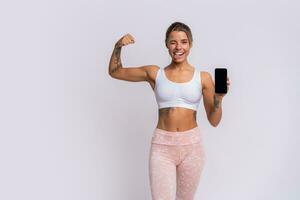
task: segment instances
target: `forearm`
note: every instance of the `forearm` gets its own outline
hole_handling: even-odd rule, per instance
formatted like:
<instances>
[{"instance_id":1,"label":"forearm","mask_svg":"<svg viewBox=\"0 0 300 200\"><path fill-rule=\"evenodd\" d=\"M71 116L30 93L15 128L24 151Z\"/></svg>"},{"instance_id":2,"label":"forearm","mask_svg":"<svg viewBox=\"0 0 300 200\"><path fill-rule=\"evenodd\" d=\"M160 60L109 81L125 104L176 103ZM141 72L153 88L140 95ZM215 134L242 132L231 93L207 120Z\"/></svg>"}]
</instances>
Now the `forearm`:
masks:
<instances>
[{"instance_id":1,"label":"forearm","mask_svg":"<svg viewBox=\"0 0 300 200\"><path fill-rule=\"evenodd\" d=\"M219 98L215 96L214 97L213 109L212 107L209 117L209 121L215 128L218 125L221 120L222 116L222 99L224 98L220 97Z\"/></svg>"},{"instance_id":2,"label":"forearm","mask_svg":"<svg viewBox=\"0 0 300 200\"><path fill-rule=\"evenodd\" d=\"M116 45L115 46L113 52L110 59L109 68L109 74L111 74L111 75L118 71L121 67L122 69L121 54L121 47L120 47Z\"/></svg>"}]
</instances>

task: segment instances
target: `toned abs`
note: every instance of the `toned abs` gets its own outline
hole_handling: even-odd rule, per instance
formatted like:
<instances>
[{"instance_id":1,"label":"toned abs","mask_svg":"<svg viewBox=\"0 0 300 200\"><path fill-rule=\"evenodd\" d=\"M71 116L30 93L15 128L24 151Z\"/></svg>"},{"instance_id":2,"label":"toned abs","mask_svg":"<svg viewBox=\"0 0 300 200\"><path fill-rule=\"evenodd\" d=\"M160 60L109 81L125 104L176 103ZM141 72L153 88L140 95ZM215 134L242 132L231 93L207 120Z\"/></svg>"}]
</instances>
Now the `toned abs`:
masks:
<instances>
[{"instance_id":1,"label":"toned abs","mask_svg":"<svg viewBox=\"0 0 300 200\"><path fill-rule=\"evenodd\" d=\"M197 112L193 110L185 108L177 107L172 107L168 108L163 108L159 109L159 117L157 127L158 128L165 130L172 131L185 131L196 127L197 125L196 118Z\"/></svg>"}]
</instances>

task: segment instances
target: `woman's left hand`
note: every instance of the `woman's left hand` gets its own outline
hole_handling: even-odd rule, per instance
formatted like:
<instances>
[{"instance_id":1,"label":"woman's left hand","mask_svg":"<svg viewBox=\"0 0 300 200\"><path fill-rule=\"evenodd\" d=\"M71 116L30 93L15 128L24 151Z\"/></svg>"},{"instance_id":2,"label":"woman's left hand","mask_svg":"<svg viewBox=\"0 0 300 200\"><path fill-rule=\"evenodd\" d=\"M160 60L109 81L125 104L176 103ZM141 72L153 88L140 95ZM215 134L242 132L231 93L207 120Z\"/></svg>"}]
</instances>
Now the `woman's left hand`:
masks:
<instances>
[{"instance_id":1,"label":"woman's left hand","mask_svg":"<svg viewBox=\"0 0 300 200\"><path fill-rule=\"evenodd\" d=\"M227 77L227 93L215 93L215 97L220 100L221 99L228 93L229 89L230 81L229 82L229 77Z\"/></svg>"}]
</instances>

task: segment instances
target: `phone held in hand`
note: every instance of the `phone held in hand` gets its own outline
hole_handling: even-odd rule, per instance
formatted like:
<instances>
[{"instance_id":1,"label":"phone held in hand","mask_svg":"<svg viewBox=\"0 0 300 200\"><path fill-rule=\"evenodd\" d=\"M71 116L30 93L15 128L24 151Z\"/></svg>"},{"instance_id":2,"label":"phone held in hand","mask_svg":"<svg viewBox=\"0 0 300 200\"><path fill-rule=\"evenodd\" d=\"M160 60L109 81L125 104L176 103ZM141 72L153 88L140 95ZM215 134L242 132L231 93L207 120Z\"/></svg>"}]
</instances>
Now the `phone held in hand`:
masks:
<instances>
[{"instance_id":1,"label":"phone held in hand","mask_svg":"<svg viewBox=\"0 0 300 200\"><path fill-rule=\"evenodd\" d=\"M215 93L220 93L222 94L227 93L227 69L225 68L215 68Z\"/></svg>"}]
</instances>

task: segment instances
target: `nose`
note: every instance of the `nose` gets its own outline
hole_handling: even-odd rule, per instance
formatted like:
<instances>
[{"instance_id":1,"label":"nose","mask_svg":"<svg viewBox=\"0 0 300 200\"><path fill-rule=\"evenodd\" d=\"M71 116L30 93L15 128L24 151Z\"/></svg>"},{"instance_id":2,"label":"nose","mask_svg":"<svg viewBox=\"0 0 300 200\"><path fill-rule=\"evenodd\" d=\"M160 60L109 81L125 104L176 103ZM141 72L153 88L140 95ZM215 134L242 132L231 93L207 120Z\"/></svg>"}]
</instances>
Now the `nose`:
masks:
<instances>
[{"instance_id":1,"label":"nose","mask_svg":"<svg viewBox=\"0 0 300 200\"><path fill-rule=\"evenodd\" d=\"M177 49L181 49L181 45L179 44L177 44L175 48Z\"/></svg>"}]
</instances>

